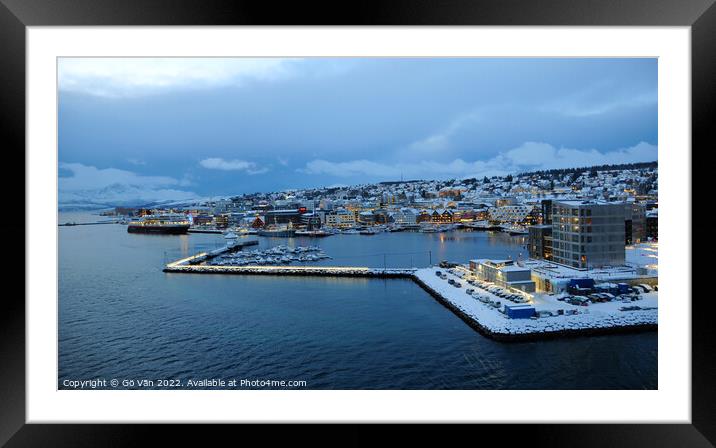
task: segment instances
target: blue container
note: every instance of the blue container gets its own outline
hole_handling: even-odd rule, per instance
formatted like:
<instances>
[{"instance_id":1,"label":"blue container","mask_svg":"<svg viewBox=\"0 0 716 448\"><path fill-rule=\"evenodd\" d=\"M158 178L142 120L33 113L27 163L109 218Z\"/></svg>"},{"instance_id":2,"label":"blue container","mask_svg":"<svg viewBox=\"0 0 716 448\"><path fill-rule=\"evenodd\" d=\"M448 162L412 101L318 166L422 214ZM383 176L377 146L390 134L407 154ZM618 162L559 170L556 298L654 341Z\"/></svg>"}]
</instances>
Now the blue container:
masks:
<instances>
[{"instance_id":1,"label":"blue container","mask_svg":"<svg viewBox=\"0 0 716 448\"><path fill-rule=\"evenodd\" d=\"M574 288L577 287L581 289L589 289L594 288L594 283L595 285L594 279L590 278L584 278L582 279L570 279L568 285L568 287Z\"/></svg>"},{"instance_id":2,"label":"blue container","mask_svg":"<svg viewBox=\"0 0 716 448\"><path fill-rule=\"evenodd\" d=\"M535 315L535 308L531 306L519 305L505 305L506 314L509 318L514 319L526 319L530 318Z\"/></svg>"}]
</instances>

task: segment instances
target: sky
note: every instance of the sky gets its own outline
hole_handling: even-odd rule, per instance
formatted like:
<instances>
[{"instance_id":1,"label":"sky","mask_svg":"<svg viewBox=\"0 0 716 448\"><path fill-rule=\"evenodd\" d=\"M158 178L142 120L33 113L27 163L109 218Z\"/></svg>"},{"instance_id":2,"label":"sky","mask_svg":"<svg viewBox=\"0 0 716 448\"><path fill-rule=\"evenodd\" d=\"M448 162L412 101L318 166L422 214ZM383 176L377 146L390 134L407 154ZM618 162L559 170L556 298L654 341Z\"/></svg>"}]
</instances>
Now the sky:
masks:
<instances>
[{"instance_id":1,"label":"sky","mask_svg":"<svg viewBox=\"0 0 716 448\"><path fill-rule=\"evenodd\" d=\"M59 203L137 204L155 201L215 197L254 192L355 184L402 179L443 179L490 176L544 169L657 160L657 59L323 58L295 59L263 58L59 58L58 63Z\"/></svg>"}]
</instances>

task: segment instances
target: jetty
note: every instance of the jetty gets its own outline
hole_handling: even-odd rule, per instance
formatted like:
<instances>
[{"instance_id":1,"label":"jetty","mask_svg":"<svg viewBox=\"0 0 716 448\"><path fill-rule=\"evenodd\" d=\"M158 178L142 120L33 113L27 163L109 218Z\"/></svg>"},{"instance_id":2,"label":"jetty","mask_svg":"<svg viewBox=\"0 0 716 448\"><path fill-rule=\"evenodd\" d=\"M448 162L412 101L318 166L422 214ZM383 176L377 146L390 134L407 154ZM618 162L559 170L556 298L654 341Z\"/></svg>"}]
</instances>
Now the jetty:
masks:
<instances>
[{"instance_id":1,"label":"jetty","mask_svg":"<svg viewBox=\"0 0 716 448\"><path fill-rule=\"evenodd\" d=\"M173 271L174 268L192 266L207 261L224 254L240 250L244 247L258 245L258 241L254 239L237 241L211 251L198 253L198 254L175 261L168 264L164 267L164 272L182 272L180 271ZM199 267L211 267L209 266L196 266Z\"/></svg>"},{"instance_id":2,"label":"jetty","mask_svg":"<svg viewBox=\"0 0 716 448\"><path fill-rule=\"evenodd\" d=\"M222 234L223 232L222 230L216 229L210 229L192 228L190 227L187 231L187 233L208 234Z\"/></svg>"},{"instance_id":3,"label":"jetty","mask_svg":"<svg viewBox=\"0 0 716 448\"><path fill-rule=\"evenodd\" d=\"M473 328L485 336L501 341L520 341L572 336L653 330L657 328L658 320L657 293L644 294L645 298L633 306L626 307L621 303L599 303L589 307L578 306L543 297L524 305L515 306L507 303L502 307L503 299L484 289L478 295L465 293L472 287L462 276L438 267L416 268L378 268L347 266L269 266L253 265L247 266L200 264L223 253L256 243L247 241L189 257L167 264L163 271L169 273L255 275L345 277L395 278L410 279ZM508 306L514 309L522 307L535 308L535 313L529 318L513 318L507 311Z\"/></svg>"},{"instance_id":4,"label":"jetty","mask_svg":"<svg viewBox=\"0 0 716 448\"><path fill-rule=\"evenodd\" d=\"M86 222L70 222L62 223L58 224L59 227L74 226L100 225L107 224L119 224L122 222L120 221L114 220L112 221L108 221Z\"/></svg>"}]
</instances>

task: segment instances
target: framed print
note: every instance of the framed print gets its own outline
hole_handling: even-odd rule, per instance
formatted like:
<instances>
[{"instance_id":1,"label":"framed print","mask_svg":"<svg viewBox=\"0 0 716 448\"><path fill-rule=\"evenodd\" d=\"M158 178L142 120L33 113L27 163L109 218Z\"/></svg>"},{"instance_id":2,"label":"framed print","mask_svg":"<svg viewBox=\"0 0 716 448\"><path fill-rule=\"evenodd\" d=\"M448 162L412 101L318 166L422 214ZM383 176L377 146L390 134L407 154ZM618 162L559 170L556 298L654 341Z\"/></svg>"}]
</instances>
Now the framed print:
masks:
<instances>
[{"instance_id":1,"label":"framed print","mask_svg":"<svg viewBox=\"0 0 716 448\"><path fill-rule=\"evenodd\" d=\"M167 8L151 4L115 5L3 0L3 108L8 154L25 156L25 300L6 298L0 409L0 441L8 446L97 444L98 440L131 444L162 427L112 425L146 423L475 423L499 437L502 423L517 423L515 436L525 443L639 445L662 443L708 447L715 438L709 301L692 299L692 156L694 146L704 146L713 111L713 32L716 13L710 2L626 2L617 11L603 4L481 2L356 4L353 15L313 16L315 5L272 12L248 3L217 2L212 10L191 2ZM367 427L338 427L356 441L374 438ZM8 271L19 264L13 247L4 261Z\"/></svg>"}]
</instances>

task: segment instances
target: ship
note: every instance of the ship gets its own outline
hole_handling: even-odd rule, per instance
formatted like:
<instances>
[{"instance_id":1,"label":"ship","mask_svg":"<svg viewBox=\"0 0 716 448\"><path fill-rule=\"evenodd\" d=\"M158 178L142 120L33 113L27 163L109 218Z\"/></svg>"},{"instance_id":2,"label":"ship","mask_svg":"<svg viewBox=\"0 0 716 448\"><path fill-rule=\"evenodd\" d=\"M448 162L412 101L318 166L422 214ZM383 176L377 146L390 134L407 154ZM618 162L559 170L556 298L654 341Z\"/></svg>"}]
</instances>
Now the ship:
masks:
<instances>
[{"instance_id":1,"label":"ship","mask_svg":"<svg viewBox=\"0 0 716 448\"><path fill-rule=\"evenodd\" d=\"M257 231L258 236L269 237L286 237L290 238L295 236L297 230L293 228L293 222L289 222L285 225L278 225L275 221L273 225L270 225L266 227Z\"/></svg>"},{"instance_id":2,"label":"ship","mask_svg":"<svg viewBox=\"0 0 716 448\"><path fill-rule=\"evenodd\" d=\"M277 228L275 229L262 229L257 232L258 236L269 237L291 237L295 236L296 230L287 228Z\"/></svg>"},{"instance_id":3,"label":"ship","mask_svg":"<svg viewBox=\"0 0 716 448\"><path fill-rule=\"evenodd\" d=\"M147 215L136 221L129 222L126 230L130 233L145 233L168 234L186 234L191 225L186 216L178 214L163 214L159 215Z\"/></svg>"}]
</instances>

